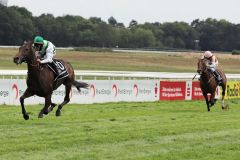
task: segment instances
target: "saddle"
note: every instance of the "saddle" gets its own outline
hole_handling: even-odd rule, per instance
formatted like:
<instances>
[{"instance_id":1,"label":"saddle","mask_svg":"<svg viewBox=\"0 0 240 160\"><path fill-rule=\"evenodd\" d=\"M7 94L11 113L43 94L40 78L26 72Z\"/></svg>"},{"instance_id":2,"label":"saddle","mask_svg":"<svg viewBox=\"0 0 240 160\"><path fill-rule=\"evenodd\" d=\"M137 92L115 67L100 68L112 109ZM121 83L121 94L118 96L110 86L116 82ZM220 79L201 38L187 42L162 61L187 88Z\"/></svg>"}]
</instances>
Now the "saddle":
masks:
<instances>
[{"instance_id":1,"label":"saddle","mask_svg":"<svg viewBox=\"0 0 240 160\"><path fill-rule=\"evenodd\" d=\"M70 73L68 73L66 68L62 62L62 61L55 59L54 58L52 63L48 63L47 65L51 71L53 71L55 77L53 78L55 78L54 81L58 81L58 80L66 78L69 74Z\"/></svg>"}]
</instances>

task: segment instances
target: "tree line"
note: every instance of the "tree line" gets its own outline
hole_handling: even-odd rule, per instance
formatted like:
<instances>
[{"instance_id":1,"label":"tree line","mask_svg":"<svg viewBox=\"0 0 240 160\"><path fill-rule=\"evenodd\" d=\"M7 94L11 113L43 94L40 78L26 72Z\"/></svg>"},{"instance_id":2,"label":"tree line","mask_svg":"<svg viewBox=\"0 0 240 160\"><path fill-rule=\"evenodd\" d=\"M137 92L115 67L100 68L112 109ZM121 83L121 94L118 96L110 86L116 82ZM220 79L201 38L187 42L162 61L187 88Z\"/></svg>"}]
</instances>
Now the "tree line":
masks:
<instances>
[{"instance_id":1,"label":"tree line","mask_svg":"<svg viewBox=\"0 0 240 160\"><path fill-rule=\"evenodd\" d=\"M240 49L240 24L234 24L224 20L218 20L210 18L203 20L196 19L190 24L184 22L180 22L158 23L160 22L139 24L136 20L132 20L129 24L129 26L124 26L124 24L117 21L114 17L110 17L107 22L103 21L101 18L93 17L86 19L80 16L64 15L66 16L55 17L51 14L43 14L39 16L33 16L32 13L25 8L15 6L7 7L0 5L0 45L20 45L25 40L32 40L35 35L40 35L51 41L57 46L65 47L69 46L78 47L109 47L132 48L138 48L185 49L211 50L218 51L230 51Z\"/></svg>"}]
</instances>

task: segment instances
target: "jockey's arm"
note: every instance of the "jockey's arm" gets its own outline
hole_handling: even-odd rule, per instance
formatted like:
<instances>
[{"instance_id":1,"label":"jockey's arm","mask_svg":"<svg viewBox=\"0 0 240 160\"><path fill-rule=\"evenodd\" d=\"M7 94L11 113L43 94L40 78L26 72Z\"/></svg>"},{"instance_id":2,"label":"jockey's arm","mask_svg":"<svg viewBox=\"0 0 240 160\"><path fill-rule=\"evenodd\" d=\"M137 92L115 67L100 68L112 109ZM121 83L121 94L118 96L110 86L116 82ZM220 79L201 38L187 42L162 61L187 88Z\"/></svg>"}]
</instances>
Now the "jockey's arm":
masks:
<instances>
[{"instance_id":1,"label":"jockey's arm","mask_svg":"<svg viewBox=\"0 0 240 160\"><path fill-rule=\"evenodd\" d=\"M210 65L208 66L211 68L216 68L218 65L218 61L214 55L212 58L212 61Z\"/></svg>"},{"instance_id":2,"label":"jockey's arm","mask_svg":"<svg viewBox=\"0 0 240 160\"><path fill-rule=\"evenodd\" d=\"M45 54L43 61L42 59L41 63L52 63L54 54L54 50L55 50L53 45L49 45L46 51L46 56Z\"/></svg>"},{"instance_id":3,"label":"jockey's arm","mask_svg":"<svg viewBox=\"0 0 240 160\"><path fill-rule=\"evenodd\" d=\"M52 63L53 59L52 61L53 57L53 53L47 52L45 56L43 57L47 57L42 60L41 61L42 64L47 63Z\"/></svg>"}]
</instances>

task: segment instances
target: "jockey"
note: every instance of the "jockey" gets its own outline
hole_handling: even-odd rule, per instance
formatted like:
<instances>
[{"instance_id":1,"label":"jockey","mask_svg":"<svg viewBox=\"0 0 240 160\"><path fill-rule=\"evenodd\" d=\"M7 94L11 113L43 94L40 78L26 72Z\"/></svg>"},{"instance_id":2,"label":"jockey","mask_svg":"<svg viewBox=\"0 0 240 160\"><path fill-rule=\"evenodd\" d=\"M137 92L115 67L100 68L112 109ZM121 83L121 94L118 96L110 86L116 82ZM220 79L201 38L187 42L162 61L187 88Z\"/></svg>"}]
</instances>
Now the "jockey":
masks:
<instances>
[{"instance_id":1,"label":"jockey","mask_svg":"<svg viewBox=\"0 0 240 160\"><path fill-rule=\"evenodd\" d=\"M49 41L42 39L44 38L40 36L36 36L34 39L34 47L36 51L41 58L42 59L37 59L38 62L42 64L49 63L53 64L54 68L55 66L55 71L57 72L57 76L59 76L61 72L61 71L57 65L57 64L53 62L53 58L56 54L56 50L54 45Z\"/></svg>"},{"instance_id":2,"label":"jockey","mask_svg":"<svg viewBox=\"0 0 240 160\"><path fill-rule=\"evenodd\" d=\"M203 55L203 58L207 59L209 62L208 69L213 73L217 80L218 84L221 84L222 82L222 78L220 74L218 74L220 73L216 71L216 67L218 66L218 61L215 55L211 54L213 53L209 51L205 51Z\"/></svg>"}]
</instances>

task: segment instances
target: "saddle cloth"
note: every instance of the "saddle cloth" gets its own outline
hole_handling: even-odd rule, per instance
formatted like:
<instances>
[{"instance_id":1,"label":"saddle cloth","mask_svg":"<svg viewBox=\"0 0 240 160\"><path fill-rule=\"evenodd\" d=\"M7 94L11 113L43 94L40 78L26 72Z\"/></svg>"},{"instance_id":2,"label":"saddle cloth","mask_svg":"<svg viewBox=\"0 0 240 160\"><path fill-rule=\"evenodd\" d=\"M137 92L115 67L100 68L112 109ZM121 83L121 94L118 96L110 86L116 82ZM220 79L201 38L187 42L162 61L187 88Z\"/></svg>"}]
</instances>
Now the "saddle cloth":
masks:
<instances>
[{"instance_id":1,"label":"saddle cloth","mask_svg":"<svg viewBox=\"0 0 240 160\"><path fill-rule=\"evenodd\" d=\"M49 63L47 64L50 69L51 70L52 70L55 76L54 82L55 81L65 78L69 75L67 71L65 66L64 65L60 60L55 59L54 58L52 63ZM60 73L59 74L59 75L57 74L58 72L55 70L58 69ZM55 65L56 67L53 66Z\"/></svg>"}]
</instances>

